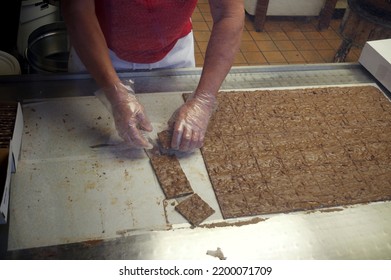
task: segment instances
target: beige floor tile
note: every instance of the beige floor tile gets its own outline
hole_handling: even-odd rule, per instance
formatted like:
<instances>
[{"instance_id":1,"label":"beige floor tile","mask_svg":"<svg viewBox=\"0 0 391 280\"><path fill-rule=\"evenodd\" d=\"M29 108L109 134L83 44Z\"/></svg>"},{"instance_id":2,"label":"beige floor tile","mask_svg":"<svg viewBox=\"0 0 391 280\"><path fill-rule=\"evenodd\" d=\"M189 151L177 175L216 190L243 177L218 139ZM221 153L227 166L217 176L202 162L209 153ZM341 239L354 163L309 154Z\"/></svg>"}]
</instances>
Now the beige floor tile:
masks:
<instances>
[{"instance_id":1,"label":"beige floor tile","mask_svg":"<svg viewBox=\"0 0 391 280\"><path fill-rule=\"evenodd\" d=\"M210 31L208 24L204 21L193 21L192 24L194 30L201 31Z\"/></svg>"},{"instance_id":2,"label":"beige floor tile","mask_svg":"<svg viewBox=\"0 0 391 280\"><path fill-rule=\"evenodd\" d=\"M209 31L202 31L194 30L194 35L197 41L209 41L210 36L211 32Z\"/></svg>"},{"instance_id":3,"label":"beige floor tile","mask_svg":"<svg viewBox=\"0 0 391 280\"><path fill-rule=\"evenodd\" d=\"M300 51L300 52L302 56L308 64L309 63L322 63L326 62L324 60L316 50L307 50L303 51Z\"/></svg>"},{"instance_id":4,"label":"beige floor tile","mask_svg":"<svg viewBox=\"0 0 391 280\"><path fill-rule=\"evenodd\" d=\"M317 32L317 28L316 25L315 25L311 22L303 22L300 26L300 30L303 32Z\"/></svg>"},{"instance_id":5,"label":"beige floor tile","mask_svg":"<svg viewBox=\"0 0 391 280\"><path fill-rule=\"evenodd\" d=\"M286 60L289 64L298 63L305 63L305 59L304 58L299 51L284 51L282 53Z\"/></svg>"},{"instance_id":6,"label":"beige floor tile","mask_svg":"<svg viewBox=\"0 0 391 280\"><path fill-rule=\"evenodd\" d=\"M197 41L197 44L199 49L201 53L205 53L207 48L208 42L206 41Z\"/></svg>"},{"instance_id":7,"label":"beige floor tile","mask_svg":"<svg viewBox=\"0 0 391 280\"><path fill-rule=\"evenodd\" d=\"M202 15L203 14L198 11L197 11L193 13L192 16L192 20L193 24L195 22L203 22L205 21Z\"/></svg>"},{"instance_id":8,"label":"beige floor tile","mask_svg":"<svg viewBox=\"0 0 391 280\"><path fill-rule=\"evenodd\" d=\"M198 8L201 13L210 13L210 8L208 3L199 2L197 5Z\"/></svg>"},{"instance_id":9,"label":"beige floor tile","mask_svg":"<svg viewBox=\"0 0 391 280\"><path fill-rule=\"evenodd\" d=\"M195 53L195 58L196 66L198 67L202 67L204 63L204 58L201 53Z\"/></svg>"},{"instance_id":10,"label":"beige floor tile","mask_svg":"<svg viewBox=\"0 0 391 280\"><path fill-rule=\"evenodd\" d=\"M334 50L318 50L318 52L322 58L323 58L326 63L330 63L334 62L334 58L336 53Z\"/></svg>"},{"instance_id":11,"label":"beige floor tile","mask_svg":"<svg viewBox=\"0 0 391 280\"><path fill-rule=\"evenodd\" d=\"M253 37L251 36L249 31L243 31L242 36L242 41L253 41Z\"/></svg>"},{"instance_id":12,"label":"beige floor tile","mask_svg":"<svg viewBox=\"0 0 391 280\"><path fill-rule=\"evenodd\" d=\"M273 41L282 40L289 40L289 39L285 32L281 31L271 31L269 32L268 30L268 33L270 37Z\"/></svg>"},{"instance_id":13,"label":"beige floor tile","mask_svg":"<svg viewBox=\"0 0 391 280\"><path fill-rule=\"evenodd\" d=\"M288 31L290 32L286 32L286 34L290 40L302 40L306 39L306 38L303 33L304 32L298 31Z\"/></svg>"},{"instance_id":14,"label":"beige floor tile","mask_svg":"<svg viewBox=\"0 0 391 280\"><path fill-rule=\"evenodd\" d=\"M269 32L281 32L284 30L281 27L279 22L275 20L268 18L267 18L264 25L264 31Z\"/></svg>"},{"instance_id":15,"label":"beige floor tile","mask_svg":"<svg viewBox=\"0 0 391 280\"><path fill-rule=\"evenodd\" d=\"M307 31L309 32L304 32L304 36L309 40L322 40L324 39L320 32L316 31Z\"/></svg>"},{"instance_id":16,"label":"beige floor tile","mask_svg":"<svg viewBox=\"0 0 391 280\"><path fill-rule=\"evenodd\" d=\"M206 21L206 23L208 26L211 31L213 27L213 22L211 21Z\"/></svg>"},{"instance_id":17,"label":"beige floor tile","mask_svg":"<svg viewBox=\"0 0 391 280\"><path fill-rule=\"evenodd\" d=\"M268 41L272 40L267 32L263 32L249 31L250 34L253 39L253 40L258 41Z\"/></svg>"},{"instance_id":18,"label":"beige floor tile","mask_svg":"<svg viewBox=\"0 0 391 280\"><path fill-rule=\"evenodd\" d=\"M261 52L243 52L243 54L246 60L249 65L261 65L268 64L267 60L266 59Z\"/></svg>"},{"instance_id":19,"label":"beige floor tile","mask_svg":"<svg viewBox=\"0 0 391 280\"><path fill-rule=\"evenodd\" d=\"M288 41L274 41L275 44L280 51L292 51L297 50L295 46L292 41L286 40Z\"/></svg>"},{"instance_id":20,"label":"beige floor tile","mask_svg":"<svg viewBox=\"0 0 391 280\"><path fill-rule=\"evenodd\" d=\"M272 41L256 41L256 43L261 52L265 52L274 51L278 51L278 49L274 42Z\"/></svg>"},{"instance_id":21,"label":"beige floor tile","mask_svg":"<svg viewBox=\"0 0 391 280\"><path fill-rule=\"evenodd\" d=\"M241 52L238 52L235 57L234 62L234 66L240 66L249 64L247 62L247 61L244 56Z\"/></svg>"},{"instance_id":22,"label":"beige floor tile","mask_svg":"<svg viewBox=\"0 0 391 280\"><path fill-rule=\"evenodd\" d=\"M294 40L291 42L295 45L296 49L301 51L302 50L313 50L315 49L311 43L307 40Z\"/></svg>"},{"instance_id":23,"label":"beige floor tile","mask_svg":"<svg viewBox=\"0 0 391 280\"><path fill-rule=\"evenodd\" d=\"M201 53L200 47L199 46L196 40L194 43L194 50L195 54L200 53Z\"/></svg>"},{"instance_id":24,"label":"beige floor tile","mask_svg":"<svg viewBox=\"0 0 391 280\"><path fill-rule=\"evenodd\" d=\"M353 47L348 54L345 59L345 62L357 62L361 54L362 49L361 48L357 48Z\"/></svg>"},{"instance_id":25,"label":"beige floor tile","mask_svg":"<svg viewBox=\"0 0 391 280\"><path fill-rule=\"evenodd\" d=\"M281 30L287 33L289 32L293 32L300 31L300 27L298 26L297 25L295 21L291 20L285 20L287 21L282 20L280 24Z\"/></svg>"},{"instance_id":26,"label":"beige floor tile","mask_svg":"<svg viewBox=\"0 0 391 280\"><path fill-rule=\"evenodd\" d=\"M240 46L240 50L243 52L260 52L260 51L255 41L242 41Z\"/></svg>"},{"instance_id":27,"label":"beige floor tile","mask_svg":"<svg viewBox=\"0 0 391 280\"><path fill-rule=\"evenodd\" d=\"M363 48L353 47L351 48L351 52L357 56L358 57L361 55L362 49Z\"/></svg>"},{"instance_id":28,"label":"beige floor tile","mask_svg":"<svg viewBox=\"0 0 391 280\"><path fill-rule=\"evenodd\" d=\"M282 54L281 52L277 51L269 51L267 52L263 52L263 54L268 62L269 64L273 64L280 63L278 64L287 63L286 59L285 58Z\"/></svg>"},{"instance_id":29,"label":"beige floor tile","mask_svg":"<svg viewBox=\"0 0 391 280\"><path fill-rule=\"evenodd\" d=\"M329 50L334 48L324 39L320 39L322 40L315 39L317 40L309 40L311 44L314 48L314 49L319 50Z\"/></svg>"},{"instance_id":30,"label":"beige floor tile","mask_svg":"<svg viewBox=\"0 0 391 280\"><path fill-rule=\"evenodd\" d=\"M203 12L202 14L206 22L212 22L213 20L212 16L210 12Z\"/></svg>"},{"instance_id":31,"label":"beige floor tile","mask_svg":"<svg viewBox=\"0 0 391 280\"><path fill-rule=\"evenodd\" d=\"M354 62L358 61L359 55L358 57L355 53L349 52L346 57L344 62Z\"/></svg>"},{"instance_id":32,"label":"beige floor tile","mask_svg":"<svg viewBox=\"0 0 391 280\"><path fill-rule=\"evenodd\" d=\"M321 36L325 39L327 40L340 39L341 37L337 32L330 28L327 28L329 29L320 32Z\"/></svg>"},{"instance_id":33,"label":"beige floor tile","mask_svg":"<svg viewBox=\"0 0 391 280\"><path fill-rule=\"evenodd\" d=\"M331 47L335 50L337 50L340 46L342 42L342 39L333 39L329 40L326 40Z\"/></svg>"}]
</instances>

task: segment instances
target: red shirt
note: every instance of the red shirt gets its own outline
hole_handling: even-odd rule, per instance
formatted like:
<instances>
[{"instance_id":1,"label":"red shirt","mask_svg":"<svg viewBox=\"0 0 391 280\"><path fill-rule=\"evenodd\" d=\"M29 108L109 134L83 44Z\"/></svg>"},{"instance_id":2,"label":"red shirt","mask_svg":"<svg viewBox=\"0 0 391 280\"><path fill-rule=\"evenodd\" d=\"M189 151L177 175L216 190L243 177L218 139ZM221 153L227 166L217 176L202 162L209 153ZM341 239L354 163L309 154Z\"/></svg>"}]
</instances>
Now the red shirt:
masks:
<instances>
[{"instance_id":1,"label":"red shirt","mask_svg":"<svg viewBox=\"0 0 391 280\"><path fill-rule=\"evenodd\" d=\"M163 59L174 46L179 39L190 33L192 27L191 20L191 16L196 6L197 0L96 0L95 4L97 16L109 48L115 52L118 57L124 60L137 63L152 63Z\"/></svg>"}]
</instances>

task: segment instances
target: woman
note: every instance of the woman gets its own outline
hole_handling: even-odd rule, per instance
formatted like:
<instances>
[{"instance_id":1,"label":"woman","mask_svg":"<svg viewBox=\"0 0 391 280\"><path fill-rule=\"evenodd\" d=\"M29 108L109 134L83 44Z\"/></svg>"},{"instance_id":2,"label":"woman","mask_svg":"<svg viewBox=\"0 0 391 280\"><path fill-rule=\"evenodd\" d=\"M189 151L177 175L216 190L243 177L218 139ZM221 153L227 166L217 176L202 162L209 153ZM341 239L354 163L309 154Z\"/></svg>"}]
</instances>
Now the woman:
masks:
<instances>
[{"instance_id":1,"label":"woman","mask_svg":"<svg viewBox=\"0 0 391 280\"><path fill-rule=\"evenodd\" d=\"M62 0L62 10L72 45L74 49L71 53L69 64L71 72L87 70L95 80L109 102L113 113L118 133L130 146L137 148L149 148L150 144L141 131L152 131L152 127L146 115L143 107L137 100L130 87L125 86L118 77L116 70L150 69L163 68L194 67L194 49L190 18L196 6L197 0ZM239 48L244 20L244 11L243 0L209 0L213 23L212 33L208 44L202 73L197 87L188 101L177 110L170 119L169 124L173 130L172 148L182 151L189 151L202 146L209 119L216 104L216 95L223 81L231 68L235 55Z\"/></svg>"}]
</instances>

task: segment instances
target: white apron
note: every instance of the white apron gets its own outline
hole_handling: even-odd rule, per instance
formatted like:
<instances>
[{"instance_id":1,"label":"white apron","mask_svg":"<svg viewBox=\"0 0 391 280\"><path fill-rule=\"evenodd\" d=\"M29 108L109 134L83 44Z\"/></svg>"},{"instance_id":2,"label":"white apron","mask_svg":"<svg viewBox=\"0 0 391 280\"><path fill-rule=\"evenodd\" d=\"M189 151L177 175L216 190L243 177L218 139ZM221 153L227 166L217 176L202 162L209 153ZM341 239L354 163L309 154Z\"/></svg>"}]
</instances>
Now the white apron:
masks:
<instances>
[{"instance_id":1,"label":"white apron","mask_svg":"<svg viewBox=\"0 0 391 280\"><path fill-rule=\"evenodd\" d=\"M190 68L195 67L194 47L194 43L193 32L190 32L189 34L182 38L178 40L173 49L161 60L157 62L153 63L134 63L123 60L117 57L117 56L113 51L109 50L109 54L115 69L121 71L144 70L160 69L175 68ZM70 53L68 64L68 71L73 73L88 72L78 56L73 48L71 48Z\"/></svg>"}]
</instances>

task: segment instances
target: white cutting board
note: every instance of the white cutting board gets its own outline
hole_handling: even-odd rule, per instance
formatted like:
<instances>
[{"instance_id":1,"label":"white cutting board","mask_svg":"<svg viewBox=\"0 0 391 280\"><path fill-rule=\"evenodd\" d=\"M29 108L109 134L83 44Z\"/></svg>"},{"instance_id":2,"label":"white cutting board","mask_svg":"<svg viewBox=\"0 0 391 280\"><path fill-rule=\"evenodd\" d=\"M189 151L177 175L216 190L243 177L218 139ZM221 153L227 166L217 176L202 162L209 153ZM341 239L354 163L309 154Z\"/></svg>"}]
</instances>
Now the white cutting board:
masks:
<instances>
[{"instance_id":1,"label":"white cutting board","mask_svg":"<svg viewBox=\"0 0 391 280\"><path fill-rule=\"evenodd\" d=\"M18 169L12 180L9 250L46 246L90 240L115 238L130 233L167 229L173 224L188 223L174 208L176 200L166 201L144 150L131 150L118 138L111 116L96 97L71 97L58 99L49 99L24 105L23 110L25 124L22 142L22 149ZM183 102L181 93L140 94L139 100L144 105L154 127L151 137L156 139L156 133L164 129L170 116ZM209 219L220 219L221 216L200 152L196 152L179 160L194 190L215 209L216 213Z\"/></svg>"}]
</instances>

